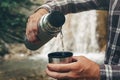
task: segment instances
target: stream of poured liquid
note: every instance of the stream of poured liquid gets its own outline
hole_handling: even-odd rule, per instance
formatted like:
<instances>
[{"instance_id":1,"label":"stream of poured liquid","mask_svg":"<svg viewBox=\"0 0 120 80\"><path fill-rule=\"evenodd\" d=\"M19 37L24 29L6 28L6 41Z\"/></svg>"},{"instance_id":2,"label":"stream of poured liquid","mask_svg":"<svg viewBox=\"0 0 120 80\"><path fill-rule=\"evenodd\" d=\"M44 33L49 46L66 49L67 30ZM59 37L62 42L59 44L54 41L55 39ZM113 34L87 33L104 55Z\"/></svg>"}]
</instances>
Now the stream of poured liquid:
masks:
<instances>
[{"instance_id":1,"label":"stream of poured liquid","mask_svg":"<svg viewBox=\"0 0 120 80\"><path fill-rule=\"evenodd\" d=\"M64 51L64 47L63 36L62 29L60 33L61 44L62 46L61 45L62 48L63 53Z\"/></svg>"}]
</instances>

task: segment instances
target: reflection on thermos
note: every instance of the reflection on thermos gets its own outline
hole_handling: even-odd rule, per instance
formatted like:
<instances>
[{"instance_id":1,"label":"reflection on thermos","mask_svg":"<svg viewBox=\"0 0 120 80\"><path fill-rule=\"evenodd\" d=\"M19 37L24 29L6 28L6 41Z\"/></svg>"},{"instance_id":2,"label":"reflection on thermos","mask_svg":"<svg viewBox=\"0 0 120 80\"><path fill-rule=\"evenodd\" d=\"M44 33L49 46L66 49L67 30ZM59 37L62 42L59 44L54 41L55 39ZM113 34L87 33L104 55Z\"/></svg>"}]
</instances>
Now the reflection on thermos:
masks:
<instances>
[{"instance_id":1,"label":"reflection on thermos","mask_svg":"<svg viewBox=\"0 0 120 80\"><path fill-rule=\"evenodd\" d=\"M45 14L41 19L38 24L39 29L39 33L38 33L37 37L39 41L39 43L38 44L32 43L27 40L27 38L25 38L25 45L28 49L32 50L36 50L42 46L46 43L51 39L56 36L57 36L57 34L61 31L62 27L62 25L63 25L65 21L65 17L64 14L60 13L62 12L56 11L54 11L48 14Z\"/></svg>"}]
</instances>

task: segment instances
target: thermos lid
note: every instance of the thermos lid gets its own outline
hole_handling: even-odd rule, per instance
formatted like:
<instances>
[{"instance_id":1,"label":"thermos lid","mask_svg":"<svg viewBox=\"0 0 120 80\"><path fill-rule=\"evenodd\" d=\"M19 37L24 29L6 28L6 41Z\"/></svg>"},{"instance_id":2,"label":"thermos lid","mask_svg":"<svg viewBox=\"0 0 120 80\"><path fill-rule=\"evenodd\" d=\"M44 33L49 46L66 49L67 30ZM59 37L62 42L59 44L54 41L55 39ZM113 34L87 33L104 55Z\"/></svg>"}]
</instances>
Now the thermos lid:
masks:
<instances>
[{"instance_id":1,"label":"thermos lid","mask_svg":"<svg viewBox=\"0 0 120 80\"><path fill-rule=\"evenodd\" d=\"M64 24L65 20L65 18L64 14L59 11L52 11L48 17L48 21L52 26L56 27L60 27Z\"/></svg>"}]
</instances>

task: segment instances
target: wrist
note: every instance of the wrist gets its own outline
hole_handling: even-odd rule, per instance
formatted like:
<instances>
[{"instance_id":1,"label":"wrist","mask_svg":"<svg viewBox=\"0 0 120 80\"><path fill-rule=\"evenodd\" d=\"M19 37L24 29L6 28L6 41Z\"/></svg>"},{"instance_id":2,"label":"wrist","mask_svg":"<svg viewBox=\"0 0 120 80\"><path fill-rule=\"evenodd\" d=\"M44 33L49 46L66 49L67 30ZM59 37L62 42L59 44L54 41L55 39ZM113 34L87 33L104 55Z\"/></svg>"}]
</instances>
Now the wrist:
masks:
<instances>
[{"instance_id":1,"label":"wrist","mask_svg":"<svg viewBox=\"0 0 120 80\"><path fill-rule=\"evenodd\" d=\"M100 66L98 64L95 63L94 65L94 67L91 72L93 72L91 73L93 77L93 80L100 80ZM93 73L93 74L92 73Z\"/></svg>"}]
</instances>

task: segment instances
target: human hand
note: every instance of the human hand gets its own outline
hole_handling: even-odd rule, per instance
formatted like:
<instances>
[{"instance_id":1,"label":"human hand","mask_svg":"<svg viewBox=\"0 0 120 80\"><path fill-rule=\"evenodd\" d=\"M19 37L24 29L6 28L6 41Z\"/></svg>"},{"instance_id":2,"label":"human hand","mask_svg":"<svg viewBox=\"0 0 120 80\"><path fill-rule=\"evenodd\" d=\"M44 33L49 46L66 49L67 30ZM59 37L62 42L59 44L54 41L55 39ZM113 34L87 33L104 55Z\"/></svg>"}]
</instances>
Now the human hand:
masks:
<instances>
[{"instance_id":1,"label":"human hand","mask_svg":"<svg viewBox=\"0 0 120 80\"><path fill-rule=\"evenodd\" d=\"M39 31L38 26L38 22L41 18L43 15L48 13L46 9L40 9L37 11L28 18L28 21L26 27L26 36L28 40L28 41L36 43L39 42L36 36L37 36L37 35Z\"/></svg>"},{"instance_id":2,"label":"human hand","mask_svg":"<svg viewBox=\"0 0 120 80\"><path fill-rule=\"evenodd\" d=\"M90 60L85 57L81 56L75 56L77 57L73 57L73 61L72 63L64 64L48 64L46 71L46 72L49 76L55 78L55 79L64 80L62 79L69 80L100 80L99 65L94 62Z\"/></svg>"}]
</instances>

